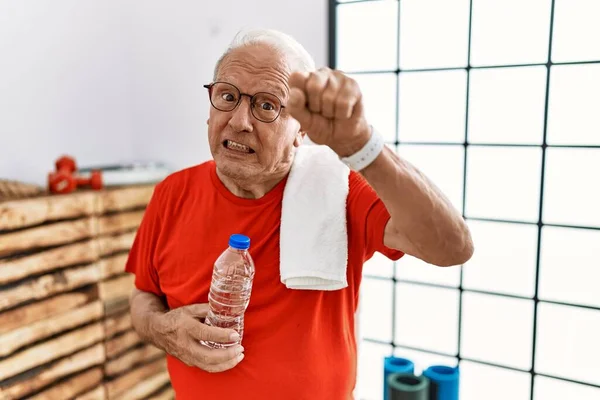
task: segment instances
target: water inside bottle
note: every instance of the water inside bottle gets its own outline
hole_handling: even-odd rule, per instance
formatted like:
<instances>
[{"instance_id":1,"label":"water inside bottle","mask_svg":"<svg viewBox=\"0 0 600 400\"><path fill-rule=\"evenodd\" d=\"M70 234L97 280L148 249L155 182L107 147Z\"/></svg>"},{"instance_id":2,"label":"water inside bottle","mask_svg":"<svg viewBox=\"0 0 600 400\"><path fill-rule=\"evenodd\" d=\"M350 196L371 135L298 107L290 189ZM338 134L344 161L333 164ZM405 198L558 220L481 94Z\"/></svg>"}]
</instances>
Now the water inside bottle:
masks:
<instances>
[{"instance_id":1,"label":"water inside bottle","mask_svg":"<svg viewBox=\"0 0 600 400\"><path fill-rule=\"evenodd\" d=\"M233 329L240 335L240 341L225 343L203 342L203 344L213 348L224 348L233 346L240 343L244 332L244 314L249 303L254 271L246 266L246 261L243 259L228 265L216 265L213 272L212 280L209 295L209 301L210 309L205 321L205 324L222 328Z\"/></svg>"}]
</instances>

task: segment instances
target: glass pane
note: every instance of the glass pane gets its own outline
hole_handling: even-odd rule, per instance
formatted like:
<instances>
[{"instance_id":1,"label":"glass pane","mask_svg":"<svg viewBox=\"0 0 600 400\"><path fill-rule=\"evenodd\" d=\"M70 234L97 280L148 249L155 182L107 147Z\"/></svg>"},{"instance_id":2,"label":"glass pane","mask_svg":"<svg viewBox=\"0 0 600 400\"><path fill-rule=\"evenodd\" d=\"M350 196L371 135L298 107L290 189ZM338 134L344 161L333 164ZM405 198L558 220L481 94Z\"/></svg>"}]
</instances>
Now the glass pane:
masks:
<instances>
[{"instance_id":1,"label":"glass pane","mask_svg":"<svg viewBox=\"0 0 600 400\"><path fill-rule=\"evenodd\" d=\"M443 289L410 284L398 283L396 287L396 310L395 323L396 332L395 343L453 355L457 352L458 314L459 291L452 289ZM445 333L440 336L440 332Z\"/></svg>"},{"instance_id":2,"label":"glass pane","mask_svg":"<svg viewBox=\"0 0 600 400\"><path fill-rule=\"evenodd\" d=\"M531 377L529 373L514 371L461 360L460 367L460 400L530 400L531 382Z\"/></svg>"},{"instance_id":3,"label":"glass pane","mask_svg":"<svg viewBox=\"0 0 600 400\"><path fill-rule=\"evenodd\" d=\"M555 399L560 400L564 399L583 400L596 400L600 399L600 388L597 388L569 382L540 376L536 376L534 386L534 400L551 400Z\"/></svg>"},{"instance_id":4,"label":"glass pane","mask_svg":"<svg viewBox=\"0 0 600 400\"><path fill-rule=\"evenodd\" d=\"M396 114L397 108L396 99L397 77L396 73L386 73L384 74L355 74L350 76L359 84L362 93L365 110L365 116L369 121L384 137L386 142L394 143L396 139Z\"/></svg>"},{"instance_id":5,"label":"glass pane","mask_svg":"<svg viewBox=\"0 0 600 400\"><path fill-rule=\"evenodd\" d=\"M546 67L517 67L515 68L483 69L471 71L469 103L469 124L468 141L474 143L540 144L543 137L546 83Z\"/></svg>"},{"instance_id":6,"label":"glass pane","mask_svg":"<svg viewBox=\"0 0 600 400\"><path fill-rule=\"evenodd\" d=\"M547 139L548 144L595 145L600 145L600 94L600 65L569 65L565 66L554 66L551 70L548 128Z\"/></svg>"},{"instance_id":7,"label":"glass pane","mask_svg":"<svg viewBox=\"0 0 600 400\"><path fill-rule=\"evenodd\" d=\"M397 279L402 280L414 281L449 286L458 287L460 283L460 267L456 266L452 267L442 267L444 268L429 264L415 257L406 255L397 263L396 272Z\"/></svg>"},{"instance_id":8,"label":"glass pane","mask_svg":"<svg viewBox=\"0 0 600 400\"><path fill-rule=\"evenodd\" d=\"M355 390L357 394L357 399L370 400L381 400L383 391L383 378L384 358L392 354L392 346L366 342L361 342L359 348L357 379L357 384Z\"/></svg>"},{"instance_id":9,"label":"glass pane","mask_svg":"<svg viewBox=\"0 0 600 400\"><path fill-rule=\"evenodd\" d=\"M401 73L399 84L399 141L436 142L443 142L464 143L465 133L466 89L466 71L462 70L454 71Z\"/></svg>"},{"instance_id":10,"label":"glass pane","mask_svg":"<svg viewBox=\"0 0 600 400\"><path fill-rule=\"evenodd\" d=\"M361 284L360 305L361 310L360 317L360 335L364 338L375 339L387 342L392 342L392 323L393 315L392 311L393 299L393 280L373 279L365 278Z\"/></svg>"},{"instance_id":11,"label":"glass pane","mask_svg":"<svg viewBox=\"0 0 600 400\"><path fill-rule=\"evenodd\" d=\"M500 1L482 0L473 0L471 52L471 64L475 66L490 65L504 65L538 63L546 63L548 58L548 50L551 0L504 0Z\"/></svg>"},{"instance_id":12,"label":"glass pane","mask_svg":"<svg viewBox=\"0 0 600 400\"><path fill-rule=\"evenodd\" d=\"M600 365L597 361L600 357L600 346L598 346L598 338L600 338L600 312L592 310L568 306L540 303L538 307L538 319L536 361L536 372L549 375L600 385Z\"/></svg>"},{"instance_id":13,"label":"glass pane","mask_svg":"<svg viewBox=\"0 0 600 400\"><path fill-rule=\"evenodd\" d=\"M532 356L533 320L534 304L533 300L525 300L477 293L463 292L462 328L461 353L464 357L522 369L527 369L531 367Z\"/></svg>"},{"instance_id":14,"label":"glass pane","mask_svg":"<svg viewBox=\"0 0 600 400\"><path fill-rule=\"evenodd\" d=\"M542 245L539 295L540 299L600 307L600 259L597 248L600 241L600 231L596 231L580 229L549 227L544 227L542 231Z\"/></svg>"},{"instance_id":15,"label":"glass pane","mask_svg":"<svg viewBox=\"0 0 600 400\"><path fill-rule=\"evenodd\" d=\"M400 5L400 69L414 69L463 67L467 65L468 35L470 4L469 0L401 0Z\"/></svg>"},{"instance_id":16,"label":"glass pane","mask_svg":"<svg viewBox=\"0 0 600 400\"><path fill-rule=\"evenodd\" d=\"M600 149L563 149L549 148L547 151L544 202L544 223L551 223L571 225L593 226L600 227L600 179L598 179L598 171L600 171Z\"/></svg>"},{"instance_id":17,"label":"glass pane","mask_svg":"<svg viewBox=\"0 0 600 400\"><path fill-rule=\"evenodd\" d=\"M472 258L468 261L463 269L463 288L529 297L533 297L535 290L535 272L537 253L537 226L529 225L473 221L468 221L476 249Z\"/></svg>"},{"instance_id":18,"label":"glass pane","mask_svg":"<svg viewBox=\"0 0 600 400\"><path fill-rule=\"evenodd\" d=\"M427 368L434 365L442 365L451 367L455 367L457 364L457 359L453 357L449 357L418 351L396 347L394 351L394 356L408 359L414 363L414 373L419 375Z\"/></svg>"},{"instance_id":19,"label":"glass pane","mask_svg":"<svg viewBox=\"0 0 600 400\"><path fill-rule=\"evenodd\" d=\"M600 16L600 2L597 0L555 0L555 11L553 32L552 55L553 62L587 61L596 60L600 60L600 47L595 40L590 40L590 38L600 38L600 24L597 23Z\"/></svg>"},{"instance_id":20,"label":"glass pane","mask_svg":"<svg viewBox=\"0 0 600 400\"><path fill-rule=\"evenodd\" d=\"M430 145L399 145L397 153L408 161L427 176L450 200L455 207L460 211L462 210L463 196L464 162L464 147L461 145L444 145L440 146Z\"/></svg>"},{"instance_id":21,"label":"glass pane","mask_svg":"<svg viewBox=\"0 0 600 400\"><path fill-rule=\"evenodd\" d=\"M539 213L539 201L541 166L541 148L493 147L469 147L467 157L466 214L470 217L477 217L537 222Z\"/></svg>"},{"instance_id":22,"label":"glass pane","mask_svg":"<svg viewBox=\"0 0 600 400\"><path fill-rule=\"evenodd\" d=\"M393 278L393 273L394 261L389 259L382 254L376 251L371 259L364 263L363 270L363 274L368 275L386 277Z\"/></svg>"},{"instance_id":23,"label":"glass pane","mask_svg":"<svg viewBox=\"0 0 600 400\"><path fill-rule=\"evenodd\" d=\"M397 1L374 1L341 5L337 6L337 63L336 68L347 72L367 70L397 70L397 26L398 22Z\"/></svg>"}]
</instances>

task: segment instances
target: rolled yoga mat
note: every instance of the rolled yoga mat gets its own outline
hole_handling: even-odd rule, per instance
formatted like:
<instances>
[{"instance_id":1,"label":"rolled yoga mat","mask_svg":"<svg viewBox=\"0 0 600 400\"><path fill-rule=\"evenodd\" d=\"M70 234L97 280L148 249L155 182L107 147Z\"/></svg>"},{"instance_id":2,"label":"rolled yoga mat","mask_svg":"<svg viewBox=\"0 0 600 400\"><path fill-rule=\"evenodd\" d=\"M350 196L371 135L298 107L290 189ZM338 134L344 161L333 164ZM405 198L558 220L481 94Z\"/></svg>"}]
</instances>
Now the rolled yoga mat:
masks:
<instances>
[{"instance_id":1,"label":"rolled yoga mat","mask_svg":"<svg viewBox=\"0 0 600 400\"><path fill-rule=\"evenodd\" d=\"M388 386L387 381L389 375L393 373L414 373L414 363L408 359L391 356L384 359L384 383L383 394L384 400L389 400Z\"/></svg>"},{"instance_id":2,"label":"rolled yoga mat","mask_svg":"<svg viewBox=\"0 0 600 400\"><path fill-rule=\"evenodd\" d=\"M423 371L423 375L430 380L430 395L429 400L459 400L459 368L446 366L437 365L435 366L431 366Z\"/></svg>"},{"instance_id":3,"label":"rolled yoga mat","mask_svg":"<svg viewBox=\"0 0 600 400\"><path fill-rule=\"evenodd\" d=\"M423 376L417 376L411 373L393 373L388 376L387 384L388 382L388 388L389 400L429 400L429 385L430 387L429 379Z\"/></svg>"}]
</instances>

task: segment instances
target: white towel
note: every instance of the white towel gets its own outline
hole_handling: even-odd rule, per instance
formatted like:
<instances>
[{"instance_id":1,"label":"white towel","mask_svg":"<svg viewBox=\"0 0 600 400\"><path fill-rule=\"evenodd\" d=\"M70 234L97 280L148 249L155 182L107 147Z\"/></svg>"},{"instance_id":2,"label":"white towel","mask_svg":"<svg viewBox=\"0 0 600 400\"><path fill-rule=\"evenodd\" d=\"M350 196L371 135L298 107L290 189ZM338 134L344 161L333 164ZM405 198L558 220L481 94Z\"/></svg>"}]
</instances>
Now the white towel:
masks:
<instances>
[{"instance_id":1,"label":"white towel","mask_svg":"<svg viewBox=\"0 0 600 400\"><path fill-rule=\"evenodd\" d=\"M296 149L296 154L283 194L280 236L280 266L281 282L291 289L318 290L337 290L347 287L347 275L348 247L346 217L346 204L349 187L349 169L329 147L321 145L302 145Z\"/></svg>"}]
</instances>

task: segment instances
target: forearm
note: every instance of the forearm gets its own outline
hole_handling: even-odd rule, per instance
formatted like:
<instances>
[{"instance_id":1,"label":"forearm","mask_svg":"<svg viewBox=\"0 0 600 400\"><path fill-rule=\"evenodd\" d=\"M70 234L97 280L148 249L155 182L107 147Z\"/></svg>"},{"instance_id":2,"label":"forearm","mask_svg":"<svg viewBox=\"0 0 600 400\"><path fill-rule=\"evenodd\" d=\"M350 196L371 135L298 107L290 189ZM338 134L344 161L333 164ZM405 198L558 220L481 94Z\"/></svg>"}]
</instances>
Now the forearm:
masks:
<instances>
[{"instance_id":1,"label":"forearm","mask_svg":"<svg viewBox=\"0 0 600 400\"><path fill-rule=\"evenodd\" d=\"M473 252L473 245L468 228L461 215L447 198L429 179L410 163L397 156L393 151L386 147L373 163L361 171L362 174L384 203L391 216L391 227L386 228L386 239L392 247L405 247L398 249L432 264L443 266L462 264L470 258ZM393 234L387 235L389 229Z\"/></svg>"},{"instance_id":2,"label":"forearm","mask_svg":"<svg viewBox=\"0 0 600 400\"><path fill-rule=\"evenodd\" d=\"M160 319L168 310L162 299L154 294L134 289L130 301L130 312L133 327L143 341L148 342L165 351L165 349L161 339L163 335L162 331L163 329Z\"/></svg>"}]
</instances>

